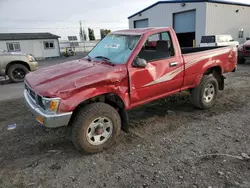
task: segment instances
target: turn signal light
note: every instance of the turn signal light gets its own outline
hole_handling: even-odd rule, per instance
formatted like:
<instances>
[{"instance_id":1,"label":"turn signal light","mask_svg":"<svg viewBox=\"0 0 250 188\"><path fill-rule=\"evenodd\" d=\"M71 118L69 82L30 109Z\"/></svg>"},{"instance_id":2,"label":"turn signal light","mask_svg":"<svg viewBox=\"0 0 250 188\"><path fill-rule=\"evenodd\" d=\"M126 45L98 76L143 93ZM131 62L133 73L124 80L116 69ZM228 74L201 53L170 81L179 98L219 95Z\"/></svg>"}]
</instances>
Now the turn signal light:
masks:
<instances>
[{"instance_id":1,"label":"turn signal light","mask_svg":"<svg viewBox=\"0 0 250 188\"><path fill-rule=\"evenodd\" d=\"M50 109L53 111L55 111L58 105L57 103L58 101L53 100L51 101L50 102Z\"/></svg>"}]
</instances>

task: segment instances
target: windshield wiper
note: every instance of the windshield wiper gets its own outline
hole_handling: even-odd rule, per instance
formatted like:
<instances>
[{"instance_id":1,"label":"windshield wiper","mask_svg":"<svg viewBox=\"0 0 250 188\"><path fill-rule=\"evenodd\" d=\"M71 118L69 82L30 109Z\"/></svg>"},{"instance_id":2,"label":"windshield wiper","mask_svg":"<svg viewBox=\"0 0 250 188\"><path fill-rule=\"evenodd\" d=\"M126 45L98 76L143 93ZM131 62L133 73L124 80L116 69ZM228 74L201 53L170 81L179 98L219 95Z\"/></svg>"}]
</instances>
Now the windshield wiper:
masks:
<instances>
[{"instance_id":1,"label":"windshield wiper","mask_svg":"<svg viewBox=\"0 0 250 188\"><path fill-rule=\"evenodd\" d=\"M115 64L110 61L110 59L104 56L97 56L94 58L99 58L105 61L106 62L107 62L112 65L114 66Z\"/></svg>"}]
</instances>

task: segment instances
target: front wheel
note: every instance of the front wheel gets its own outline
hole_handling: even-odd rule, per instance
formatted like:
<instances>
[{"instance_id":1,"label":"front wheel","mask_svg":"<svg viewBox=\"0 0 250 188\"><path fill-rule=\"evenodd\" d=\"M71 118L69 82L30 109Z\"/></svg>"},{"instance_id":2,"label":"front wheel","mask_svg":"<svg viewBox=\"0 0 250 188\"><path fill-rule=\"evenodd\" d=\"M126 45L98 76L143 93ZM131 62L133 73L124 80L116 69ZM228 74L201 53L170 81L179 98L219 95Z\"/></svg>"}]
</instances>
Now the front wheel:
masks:
<instances>
[{"instance_id":1,"label":"front wheel","mask_svg":"<svg viewBox=\"0 0 250 188\"><path fill-rule=\"evenodd\" d=\"M191 101L193 104L195 106L201 109L207 109L213 106L215 102L218 92L218 83L214 76L212 75L204 75L198 87L193 89L191 92Z\"/></svg>"},{"instance_id":2,"label":"front wheel","mask_svg":"<svg viewBox=\"0 0 250 188\"><path fill-rule=\"evenodd\" d=\"M30 72L29 71L27 67L21 64L14 64L10 66L7 72L9 78L11 82L15 83L20 82L22 82L24 79L26 74Z\"/></svg>"},{"instance_id":3,"label":"front wheel","mask_svg":"<svg viewBox=\"0 0 250 188\"><path fill-rule=\"evenodd\" d=\"M114 145L120 133L121 127L121 119L118 112L111 106L107 104L103 103L93 103L81 109L76 113L72 123L72 141L78 150L87 153L97 153L109 148Z\"/></svg>"}]
</instances>

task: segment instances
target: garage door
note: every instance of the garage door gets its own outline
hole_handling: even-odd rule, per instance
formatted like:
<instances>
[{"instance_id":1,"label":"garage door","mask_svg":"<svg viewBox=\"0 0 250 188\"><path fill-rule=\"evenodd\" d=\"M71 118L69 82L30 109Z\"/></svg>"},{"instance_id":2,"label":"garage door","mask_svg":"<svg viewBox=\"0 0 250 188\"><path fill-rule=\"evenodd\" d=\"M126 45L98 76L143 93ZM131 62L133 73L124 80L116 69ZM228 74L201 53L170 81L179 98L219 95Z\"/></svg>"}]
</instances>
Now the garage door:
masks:
<instances>
[{"instance_id":1,"label":"garage door","mask_svg":"<svg viewBox=\"0 0 250 188\"><path fill-rule=\"evenodd\" d=\"M195 24L196 16L196 12L195 10L193 11L183 12L179 13L175 13L174 16L174 28L176 33L182 33L195 32Z\"/></svg>"},{"instance_id":2,"label":"garage door","mask_svg":"<svg viewBox=\"0 0 250 188\"><path fill-rule=\"evenodd\" d=\"M144 28L148 27L148 19L142 19L144 20L140 20L134 21L134 28Z\"/></svg>"}]
</instances>

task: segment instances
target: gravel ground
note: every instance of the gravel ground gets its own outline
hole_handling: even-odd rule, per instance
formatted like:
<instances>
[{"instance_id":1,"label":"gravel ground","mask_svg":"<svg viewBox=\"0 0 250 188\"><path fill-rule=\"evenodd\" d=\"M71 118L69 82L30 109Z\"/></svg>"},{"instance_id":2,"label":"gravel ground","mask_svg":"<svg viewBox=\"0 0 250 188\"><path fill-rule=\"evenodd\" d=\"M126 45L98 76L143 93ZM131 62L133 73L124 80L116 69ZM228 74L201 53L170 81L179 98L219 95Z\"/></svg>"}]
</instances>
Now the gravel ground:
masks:
<instances>
[{"instance_id":1,"label":"gravel ground","mask_svg":"<svg viewBox=\"0 0 250 188\"><path fill-rule=\"evenodd\" d=\"M92 187L125 188L139 187L143 188L150 187L166 187L173 188L177 187L194 188L250 188L250 160L246 158L250 155L250 100L250 63L239 67L238 72L227 74L226 89L219 94L216 105L212 108L204 111L195 109L190 103L187 92L183 92L167 98L159 100L129 112L131 129L129 133L122 132L119 145L104 152L94 155L84 155L75 150L69 138L69 129L63 128L52 130L45 130L39 127L24 105L23 99L0 102L0 187L4 188L13 187L30 187L41 188L54 187L58 188L71 187L79 187L88 188ZM13 130L7 130L7 125L17 123L17 128Z\"/></svg>"}]
</instances>

